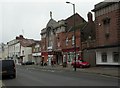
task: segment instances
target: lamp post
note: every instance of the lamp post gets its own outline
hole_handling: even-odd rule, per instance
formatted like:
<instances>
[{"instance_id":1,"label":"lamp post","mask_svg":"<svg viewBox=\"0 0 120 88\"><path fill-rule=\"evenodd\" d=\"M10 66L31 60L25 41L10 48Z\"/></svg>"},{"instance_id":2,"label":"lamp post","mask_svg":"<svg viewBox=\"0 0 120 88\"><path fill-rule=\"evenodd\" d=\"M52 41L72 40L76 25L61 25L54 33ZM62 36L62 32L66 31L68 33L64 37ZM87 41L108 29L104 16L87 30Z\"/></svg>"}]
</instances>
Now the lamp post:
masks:
<instances>
[{"instance_id":1,"label":"lamp post","mask_svg":"<svg viewBox=\"0 0 120 88\"><path fill-rule=\"evenodd\" d=\"M74 69L76 72L76 40L75 31L76 33L75 26L75 4L74 4L70 2L65 2L68 4L72 4L73 6L73 10L74 22L74 28L73 26L74 30L74 50L75 60L75 64Z\"/></svg>"}]
</instances>

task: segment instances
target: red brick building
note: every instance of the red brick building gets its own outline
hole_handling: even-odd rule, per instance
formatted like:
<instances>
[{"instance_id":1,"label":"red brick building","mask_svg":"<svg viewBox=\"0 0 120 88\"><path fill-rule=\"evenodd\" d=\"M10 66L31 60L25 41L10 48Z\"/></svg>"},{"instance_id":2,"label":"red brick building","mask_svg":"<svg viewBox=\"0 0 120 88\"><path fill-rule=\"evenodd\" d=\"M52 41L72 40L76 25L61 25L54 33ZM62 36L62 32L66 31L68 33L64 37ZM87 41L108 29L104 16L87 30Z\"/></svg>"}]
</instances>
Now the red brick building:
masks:
<instances>
[{"instance_id":1,"label":"red brick building","mask_svg":"<svg viewBox=\"0 0 120 88\"><path fill-rule=\"evenodd\" d=\"M48 61L48 65L51 65L51 60L54 60L57 64L61 64L66 61L69 62L71 62L74 57L74 34L73 30L75 29L77 31L75 32L76 40L76 55L78 56L80 49L81 42L80 35L80 29L82 29L82 28L86 23L86 22L80 15L76 13L77 14L73 15L66 19L65 20L61 20L57 22L51 18L48 23L46 27L47 28L42 29L41 32L41 38L42 50L41 48L42 52L42 55L44 58L45 63L47 61ZM74 20L73 19L75 15L75 28L73 27Z\"/></svg>"},{"instance_id":2,"label":"red brick building","mask_svg":"<svg viewBox=\"0 0 120 88\"><path fill-rule=\"evenodd\" d=\"M96 65L95 61L96 59L95 54L95 50L94 52L93 48L96 47L96 35L95 26L95 22L93 21L93 17L91 12L90 11L87 15L88 19L88 21L84 27L80 30L81 34L80 39L81 37L81 47L82 45L81 49L81 53L83 60L88 62L92 65L90 66L95 66Z\"/></svg>"},{"instance_id":3,"label":"red brick building","mask_svg":"<svg viewBox=\"0 0 120 88\"><path fill-rule=\"evenodd\" d=\"M118 2L103 2L96 4L94 10L93 10L95 13L95 18L96 34L96 48L94 48L96 53L96 65L120 65L118 62L119 62L120 58L120 1Z\"/></svg>"}]
</instances>

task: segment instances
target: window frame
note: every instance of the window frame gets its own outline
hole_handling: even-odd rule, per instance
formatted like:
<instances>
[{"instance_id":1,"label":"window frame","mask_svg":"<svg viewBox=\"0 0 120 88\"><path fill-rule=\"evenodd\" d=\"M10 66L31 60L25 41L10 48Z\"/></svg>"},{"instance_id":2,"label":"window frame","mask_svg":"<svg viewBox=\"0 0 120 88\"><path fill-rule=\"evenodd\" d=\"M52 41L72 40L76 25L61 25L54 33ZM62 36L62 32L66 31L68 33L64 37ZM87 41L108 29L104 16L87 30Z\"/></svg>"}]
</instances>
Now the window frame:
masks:
<instances>
[{"instance_id":1,"label":"window frame","mask_svg":"<svg viewBox=\"0 0 120 88\"><path fill-rule=\"evenodd\" d=\"M113 62L117 63L118 61L119 63L119 56L120 58L119 52L113 52ZM118 55L118 58L116 60L115 55Z\"/></svg>"},{"instance_id":2,"label":"window frame","mask_svg":"<svg viewBox=\"0 0 120 88\"><path fill-rule=\"evenodd\" d=\"M105 52L104 51L101 55L101 61L104 63L108 62L107 61L107 53Z\"/></svg>"}]
</instances>

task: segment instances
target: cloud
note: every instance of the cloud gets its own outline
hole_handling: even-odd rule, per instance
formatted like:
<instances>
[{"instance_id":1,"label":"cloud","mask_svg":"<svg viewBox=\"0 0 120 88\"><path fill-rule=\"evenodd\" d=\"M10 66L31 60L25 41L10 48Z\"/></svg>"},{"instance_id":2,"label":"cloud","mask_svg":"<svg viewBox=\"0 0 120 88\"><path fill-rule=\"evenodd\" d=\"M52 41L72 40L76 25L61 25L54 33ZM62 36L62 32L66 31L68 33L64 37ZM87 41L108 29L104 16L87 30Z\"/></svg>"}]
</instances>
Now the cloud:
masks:
<instances>
[{"instance_id":1,"label":"cloud","mask_svg":"<svg viewBox=\"0 0 120 88\"><path fill-rule=\"evenodd\" d=\"M0 29L1 34L2 32L2 39L1 41L0 39L0 43L3 39L4 42L7 42L13 39L20 34L23 34L22 30L24 30L24 36L27 38L39 39L40 41L40 33L41 29L45 28L47 24L47 23L50 19L50 12L51 10L53 14L52 15L54 20L59 21L57 20L65 19L72 15L73 13L73 9L71 5L67 5L65 0L1 0L0 10L0 18L3 20L0 20L1 24ZM83 18L87 19L87 13L91 10L92 10L94 6L99 0L98 1L89 3L90 2L87 0L66 0L75 3L76 7L76 12L80 14ZM87 1L89 2L79 2L81 1ZM93 1L95 0L90 0Z\"/></svg>"},{"instance_id":2,"label":"cloud","mask_svg":"<svg viewBox=\"0 0 120 88\"><path fill-rule=\"evenodd\" d=\"M0 0L0 2L19 2L17 3L22 2L41 2L39 3L44 2L48 2L46 3L54 2L61 3L59 2L64 2L68 1L73 3L78 2L96 2L96 0L65 0L67 1L63 0ZM98 2L103 1L105 0L97 0Z\"/></svg>"}]
</instances>

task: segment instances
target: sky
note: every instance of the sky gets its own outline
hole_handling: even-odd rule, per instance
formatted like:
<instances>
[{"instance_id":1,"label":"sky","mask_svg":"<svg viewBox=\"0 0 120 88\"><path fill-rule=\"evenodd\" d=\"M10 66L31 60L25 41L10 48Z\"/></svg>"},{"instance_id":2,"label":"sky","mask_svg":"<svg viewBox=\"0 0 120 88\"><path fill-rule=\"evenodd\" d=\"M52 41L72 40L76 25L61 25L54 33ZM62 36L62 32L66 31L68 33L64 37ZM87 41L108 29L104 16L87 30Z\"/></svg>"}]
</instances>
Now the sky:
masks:
<instances>
[{"instance_id":1,"label":"sky","mask_svg":"<svg viewBox=\"0 0 120 88\"><path fill-rule=\"evenodd\" d=\"M40 34L41 30L46 27L47 24L50 19L50 11L52 11L52 18L57 21L68 18L69 17L72 15L73 15L73 8L71 4L67 4L66 1L68 1L75 4L75 12L76 12L87 21L87 13L94 9L94 5L104 0L0 0L0 43L2 42L6 43L14 39L16 38L14 37L21 35L21 34L26 38L30 39L39 40L41 39ZM94 13L93 14L94 16Z\"/></svg>"}]
</instances>

